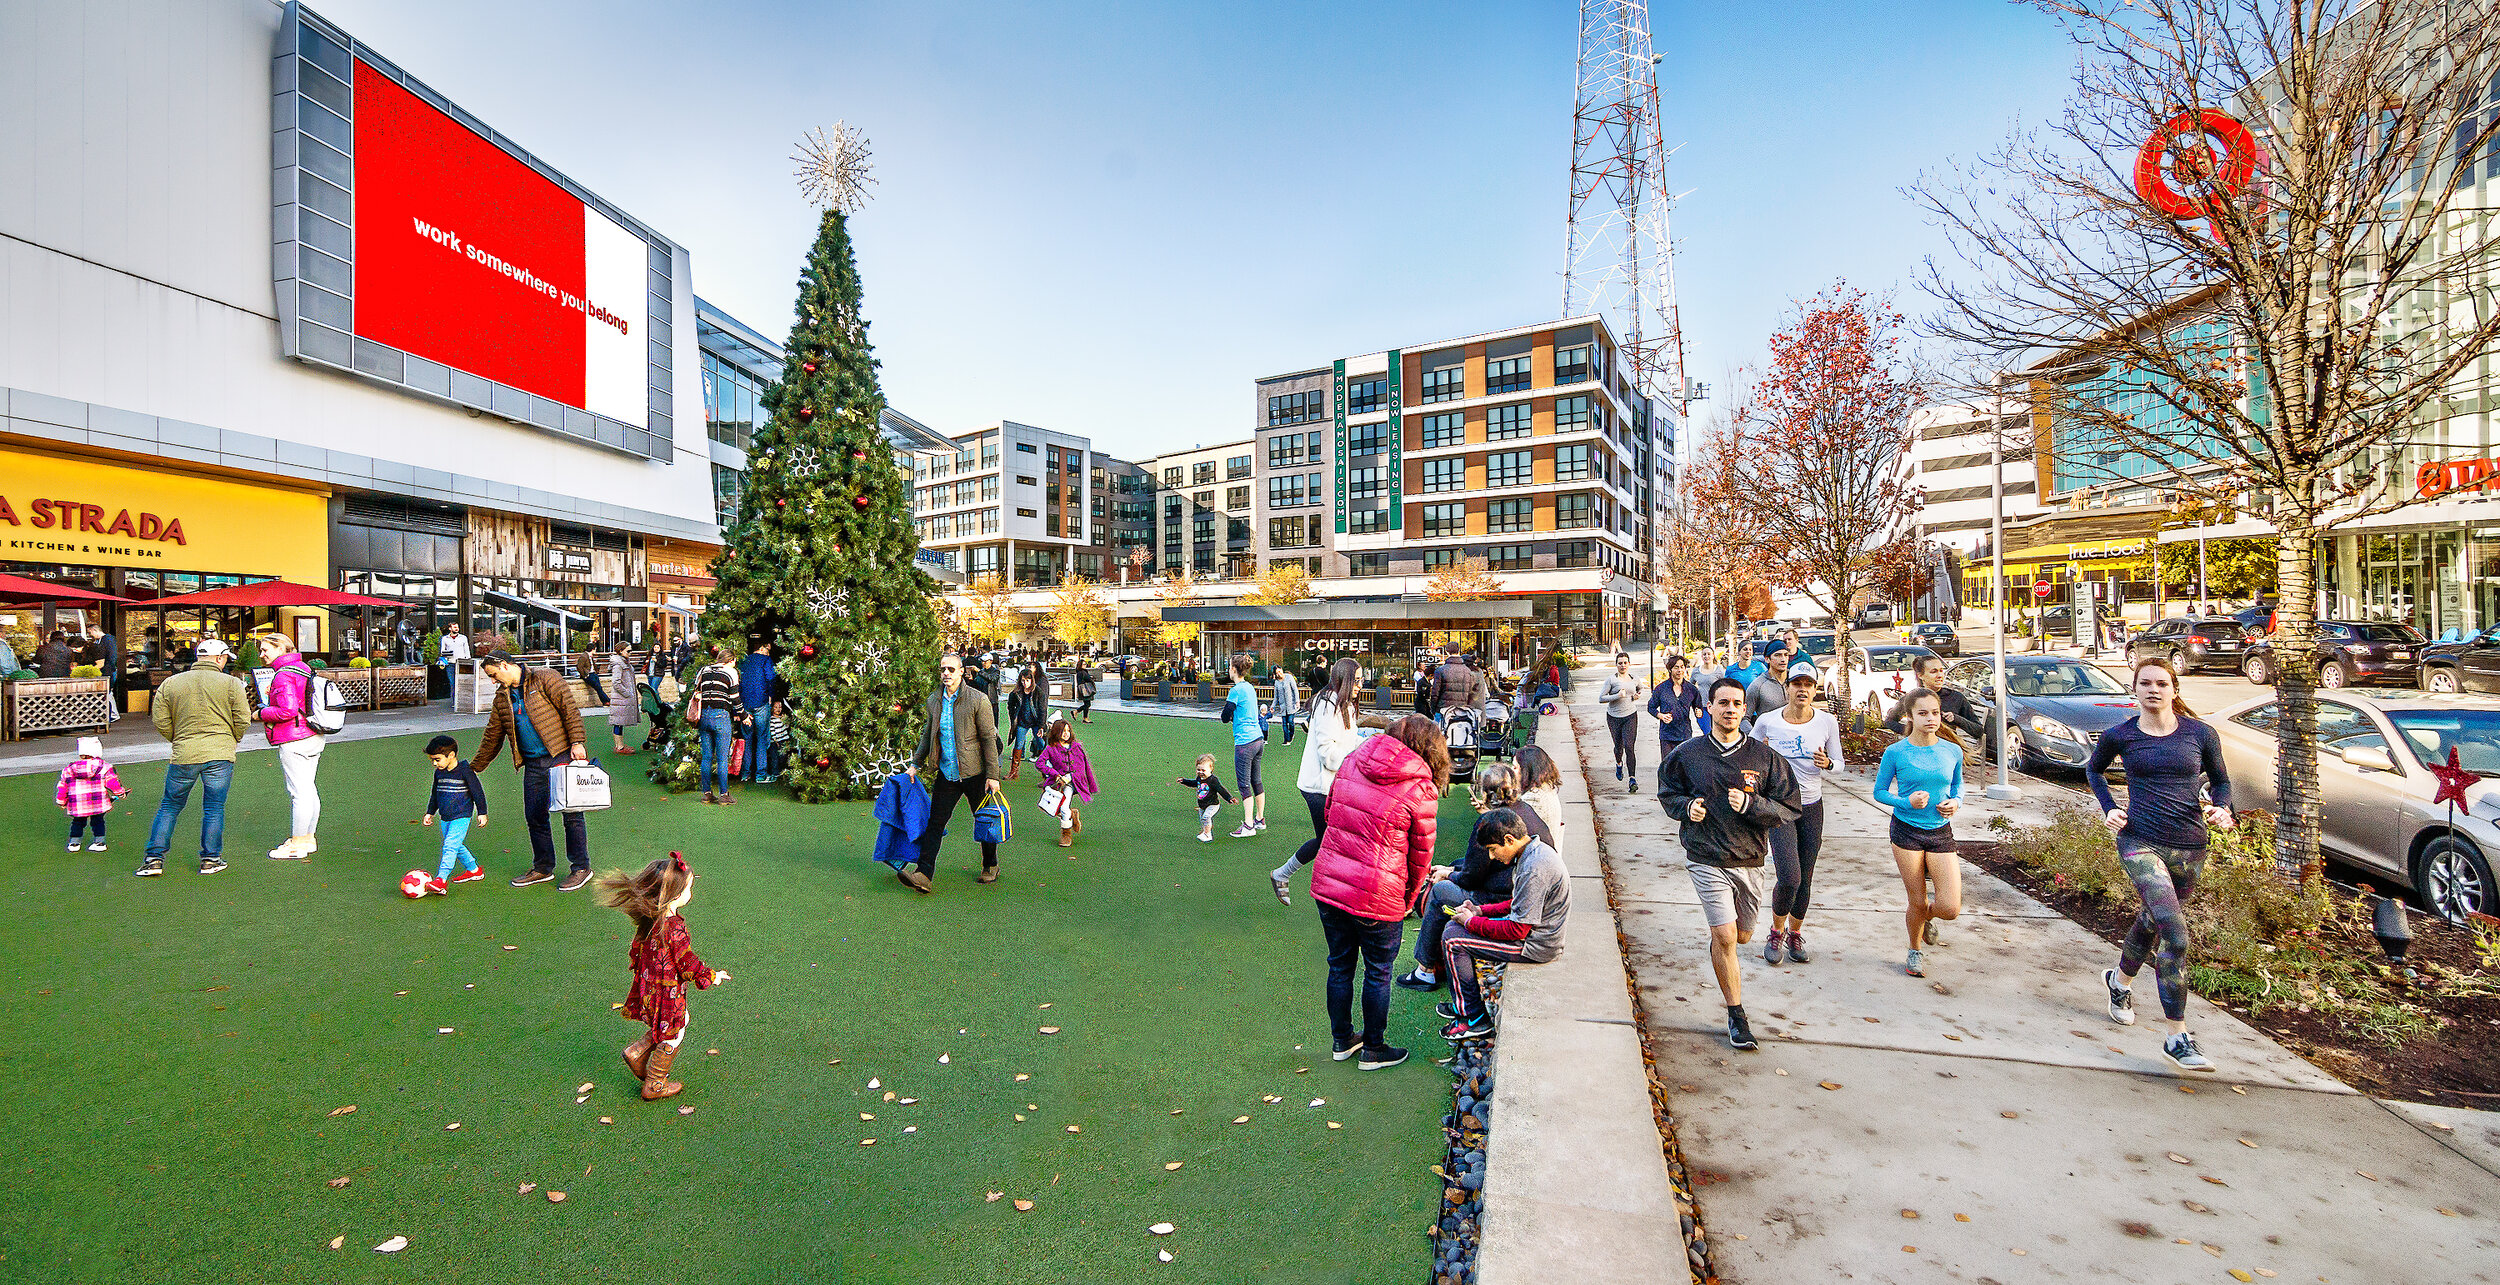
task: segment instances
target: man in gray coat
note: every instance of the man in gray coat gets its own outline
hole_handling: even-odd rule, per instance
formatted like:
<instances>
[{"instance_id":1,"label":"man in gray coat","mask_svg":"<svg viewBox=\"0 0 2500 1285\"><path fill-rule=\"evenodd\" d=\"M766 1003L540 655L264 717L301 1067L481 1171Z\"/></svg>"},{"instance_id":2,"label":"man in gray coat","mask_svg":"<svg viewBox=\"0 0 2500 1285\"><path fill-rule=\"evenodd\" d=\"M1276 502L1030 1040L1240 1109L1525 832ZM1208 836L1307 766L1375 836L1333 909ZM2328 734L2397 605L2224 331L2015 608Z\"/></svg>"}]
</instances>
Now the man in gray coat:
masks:
<instances>
[{"instance_id":1,"label":"man in gray coat","mask_svg":"<svg viewBox=\"0 0 2500 1285\"><path fill-rule=\"evenodd\" d=\"M1746 689L1745 727L1750 730L1753 720L1765 713L1784 708L1786 704L1786 676L1793 657L1792 646L1785 642L1774 642L1766 657L1766 672Z\"/></svg>"},{"instance_id":2,"label":"man in gray coat","mask_svg":"<svg viewBox=\"0 0 2500 1285\"><path fill-rule=\"evenodd\" d=\"M913 772L932 793L928 820L919 840L916 867L898 871L898 880L926 895L933 891L932 879L944 829L962 801L972 801L977 812L981 799L999 788L996 713L990 698L964 684L964 660L951 651L940 658L940 690L931 695L926 706L923 731L913 761ZM998 881L997 844L982 843L983 868L976 882L987 884Z\"/></svg>"}]
</instances>

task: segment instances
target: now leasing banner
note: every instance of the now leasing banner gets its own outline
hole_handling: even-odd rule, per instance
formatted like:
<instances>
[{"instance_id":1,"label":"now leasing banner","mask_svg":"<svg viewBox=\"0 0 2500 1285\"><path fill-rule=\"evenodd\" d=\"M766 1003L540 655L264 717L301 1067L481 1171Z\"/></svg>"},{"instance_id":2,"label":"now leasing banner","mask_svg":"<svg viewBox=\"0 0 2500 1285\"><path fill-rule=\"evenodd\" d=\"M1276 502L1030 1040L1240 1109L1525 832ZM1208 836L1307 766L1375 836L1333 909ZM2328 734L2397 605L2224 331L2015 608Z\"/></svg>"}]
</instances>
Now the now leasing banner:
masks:
<instances>
[{"instance_id":1,"label":"now leasing banner","mask_svg":"<svg viewBox=\"0 0 2500 1285\"><path fill-rule=\"evenodd\" d=\"M649 337L645 333L648 247L643 240L361 60L355 66L355 333L436 362L636 426L649 422Z\"/></svg>"}]
</instances>

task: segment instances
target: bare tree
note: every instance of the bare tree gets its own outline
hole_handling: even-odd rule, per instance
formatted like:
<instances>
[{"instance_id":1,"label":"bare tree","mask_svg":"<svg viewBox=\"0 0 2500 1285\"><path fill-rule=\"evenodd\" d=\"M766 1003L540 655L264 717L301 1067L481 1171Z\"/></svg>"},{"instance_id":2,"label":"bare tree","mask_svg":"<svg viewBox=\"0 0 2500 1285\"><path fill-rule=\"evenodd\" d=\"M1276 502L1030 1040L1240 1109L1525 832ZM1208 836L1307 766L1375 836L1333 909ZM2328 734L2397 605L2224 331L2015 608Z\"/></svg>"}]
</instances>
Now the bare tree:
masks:
<instances>
[{"instance_id":1,"label":"bare tree","mask_svg":"<svg viewBox=\"0 0 2500 1285\"><path fill-rule=\"evenodd\" d=\"M1727 433L1708 445L1697 488L1704 503L1732 516L1751 537L1742 552L1756 560L1769 583L1802 592L1832 614L1839 654L1831 707L1848 710L1848 619L1854 600L1894 560L1914 504L1912 487L1900 464L1914 438L1912 415L1925 398L1924 382L1908 367L1898 312L1843 282L1796 306L1789 322L1769 339L1770 361L1737 396Z\"/></svg>"},{"instance_id":2,"label":"bare tree","mask_svg":"<svg viewBox=\"0 0 2500 1285\"><path fill-rule=\"evenodd\" d=\"M2038 0L2084 51L2069 104L2051 126L2019 134L1975 165L1920 180L1911 193L1952 236L1973 274L1953 280L1931 265L1926 286L1943 301L1938 334L1975 346L2022 379L2056 426L2063 468L2105 455L2124 472L2165 472L2159 484L2265 516L2273 526L2280 593L2277 858L2286 875L2318 869L2314 619L2320 534L2420 498L2408 448L2433 443L2447 404L2500 334L2493 268L2500 246L2473 175L2500 160L2499 82L2500 4L2485 0Z\"/></svg>"}]
</instances>

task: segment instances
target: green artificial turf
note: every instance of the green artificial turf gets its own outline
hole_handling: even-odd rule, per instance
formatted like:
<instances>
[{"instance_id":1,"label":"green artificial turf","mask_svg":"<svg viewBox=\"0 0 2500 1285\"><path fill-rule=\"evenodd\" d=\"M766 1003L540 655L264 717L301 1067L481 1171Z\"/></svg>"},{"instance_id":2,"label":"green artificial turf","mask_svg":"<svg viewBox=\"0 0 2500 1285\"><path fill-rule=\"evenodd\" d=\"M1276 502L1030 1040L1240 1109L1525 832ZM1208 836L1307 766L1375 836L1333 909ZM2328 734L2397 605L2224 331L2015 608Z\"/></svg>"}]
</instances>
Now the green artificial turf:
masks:
<instances>
[{"instance_id":1,"label":"green artificial turf","mask_svg":"<svg viewBox=\"0 0 2500 1285\"><path fill-rule=\"evenodd\" d=\"M697 952L735 978L693 997L679 1099L644 1104L617 1052L638 1030L610 1009L625 996L628 920L582 893L505 886L528 861L516 774L503 764L486 774L493 824L469 837L491 878L412 903L397 892L402 871L435 866L434 831L413 826L430 780L417 737L334 745L324 756L322 853L302 864L264 858L287 831L287 801L273 755L245 754L229 802L225 874L195 875L197 797L159 880L134 879L164 768L129 766L109 852L66 854L50 775L0 779L0 818L16 852L0 896L16 944L0 955L0 1094L6 1105L8 1198L0 1203L0 1281L1018 1281L1403 1281L1426 1275L1448 1084L1430 996L1397 990L1390 1038L1415 1050L1407 1066L1368 1075L1329 1059L1321 936L1304 878L1289 910L1276 904L1263 873L1308 836L1294 777L1304 742L1269 750L1271 830L1256 839L1199 844L1182 773L1229 739L1215 723L1107 714L1081 730L1104 790L1070 859L1023 779L1001 884L977 887L968 813L958 817L931 897L913 895L868 856L875 829L868 804L799 805L764 787L721 809L641 782L638 757L618 761L617 806L589 819L596 868L634 867L678 847L703 877L687 916ZM1444 861L1461 849L1468 804L1453 790L1440 833ZM411 1242L395 1257L372 1252L394 1234Z\"/></svg>"}]
</instances>

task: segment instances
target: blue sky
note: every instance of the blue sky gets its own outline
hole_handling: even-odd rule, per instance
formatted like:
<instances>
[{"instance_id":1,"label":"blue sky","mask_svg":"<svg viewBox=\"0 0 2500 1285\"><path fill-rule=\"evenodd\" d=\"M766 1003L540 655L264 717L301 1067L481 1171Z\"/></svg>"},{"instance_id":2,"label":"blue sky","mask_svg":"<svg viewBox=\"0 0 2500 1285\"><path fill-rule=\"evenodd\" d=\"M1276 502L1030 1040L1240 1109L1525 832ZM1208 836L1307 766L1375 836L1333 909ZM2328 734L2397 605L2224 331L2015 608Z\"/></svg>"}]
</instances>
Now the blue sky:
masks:
<instances>
[{"instance_id":1,"label":"blue sky","mask_svg":"<svg viewBox=\"0 0 2500 1285\"><path fill-rule=\"evenodd\" d=\"M582 183L691 249L698 292L776 339L787 332L796 273L814 227L786 160L803 128L844 118L870 134L880 185L853 227L888 401L946 432L1006 418L1086 435L1128 457L1248 435L1257 378L1359 353L1553 317L1559 312L1577 9L1559 0L1414 4L856 3L316 0L315 8ZM2035 10L1993 0L1926 3L1653 4L1673 187L1692 191L1674 216L1691 373L1724 392L1792 301L1840 277L1926 308L1908 285L1920 258L1943 247L1897 190L1924 168L1980 150L2062 102L2073 54Z\"/></svg>"}]
</instances>

